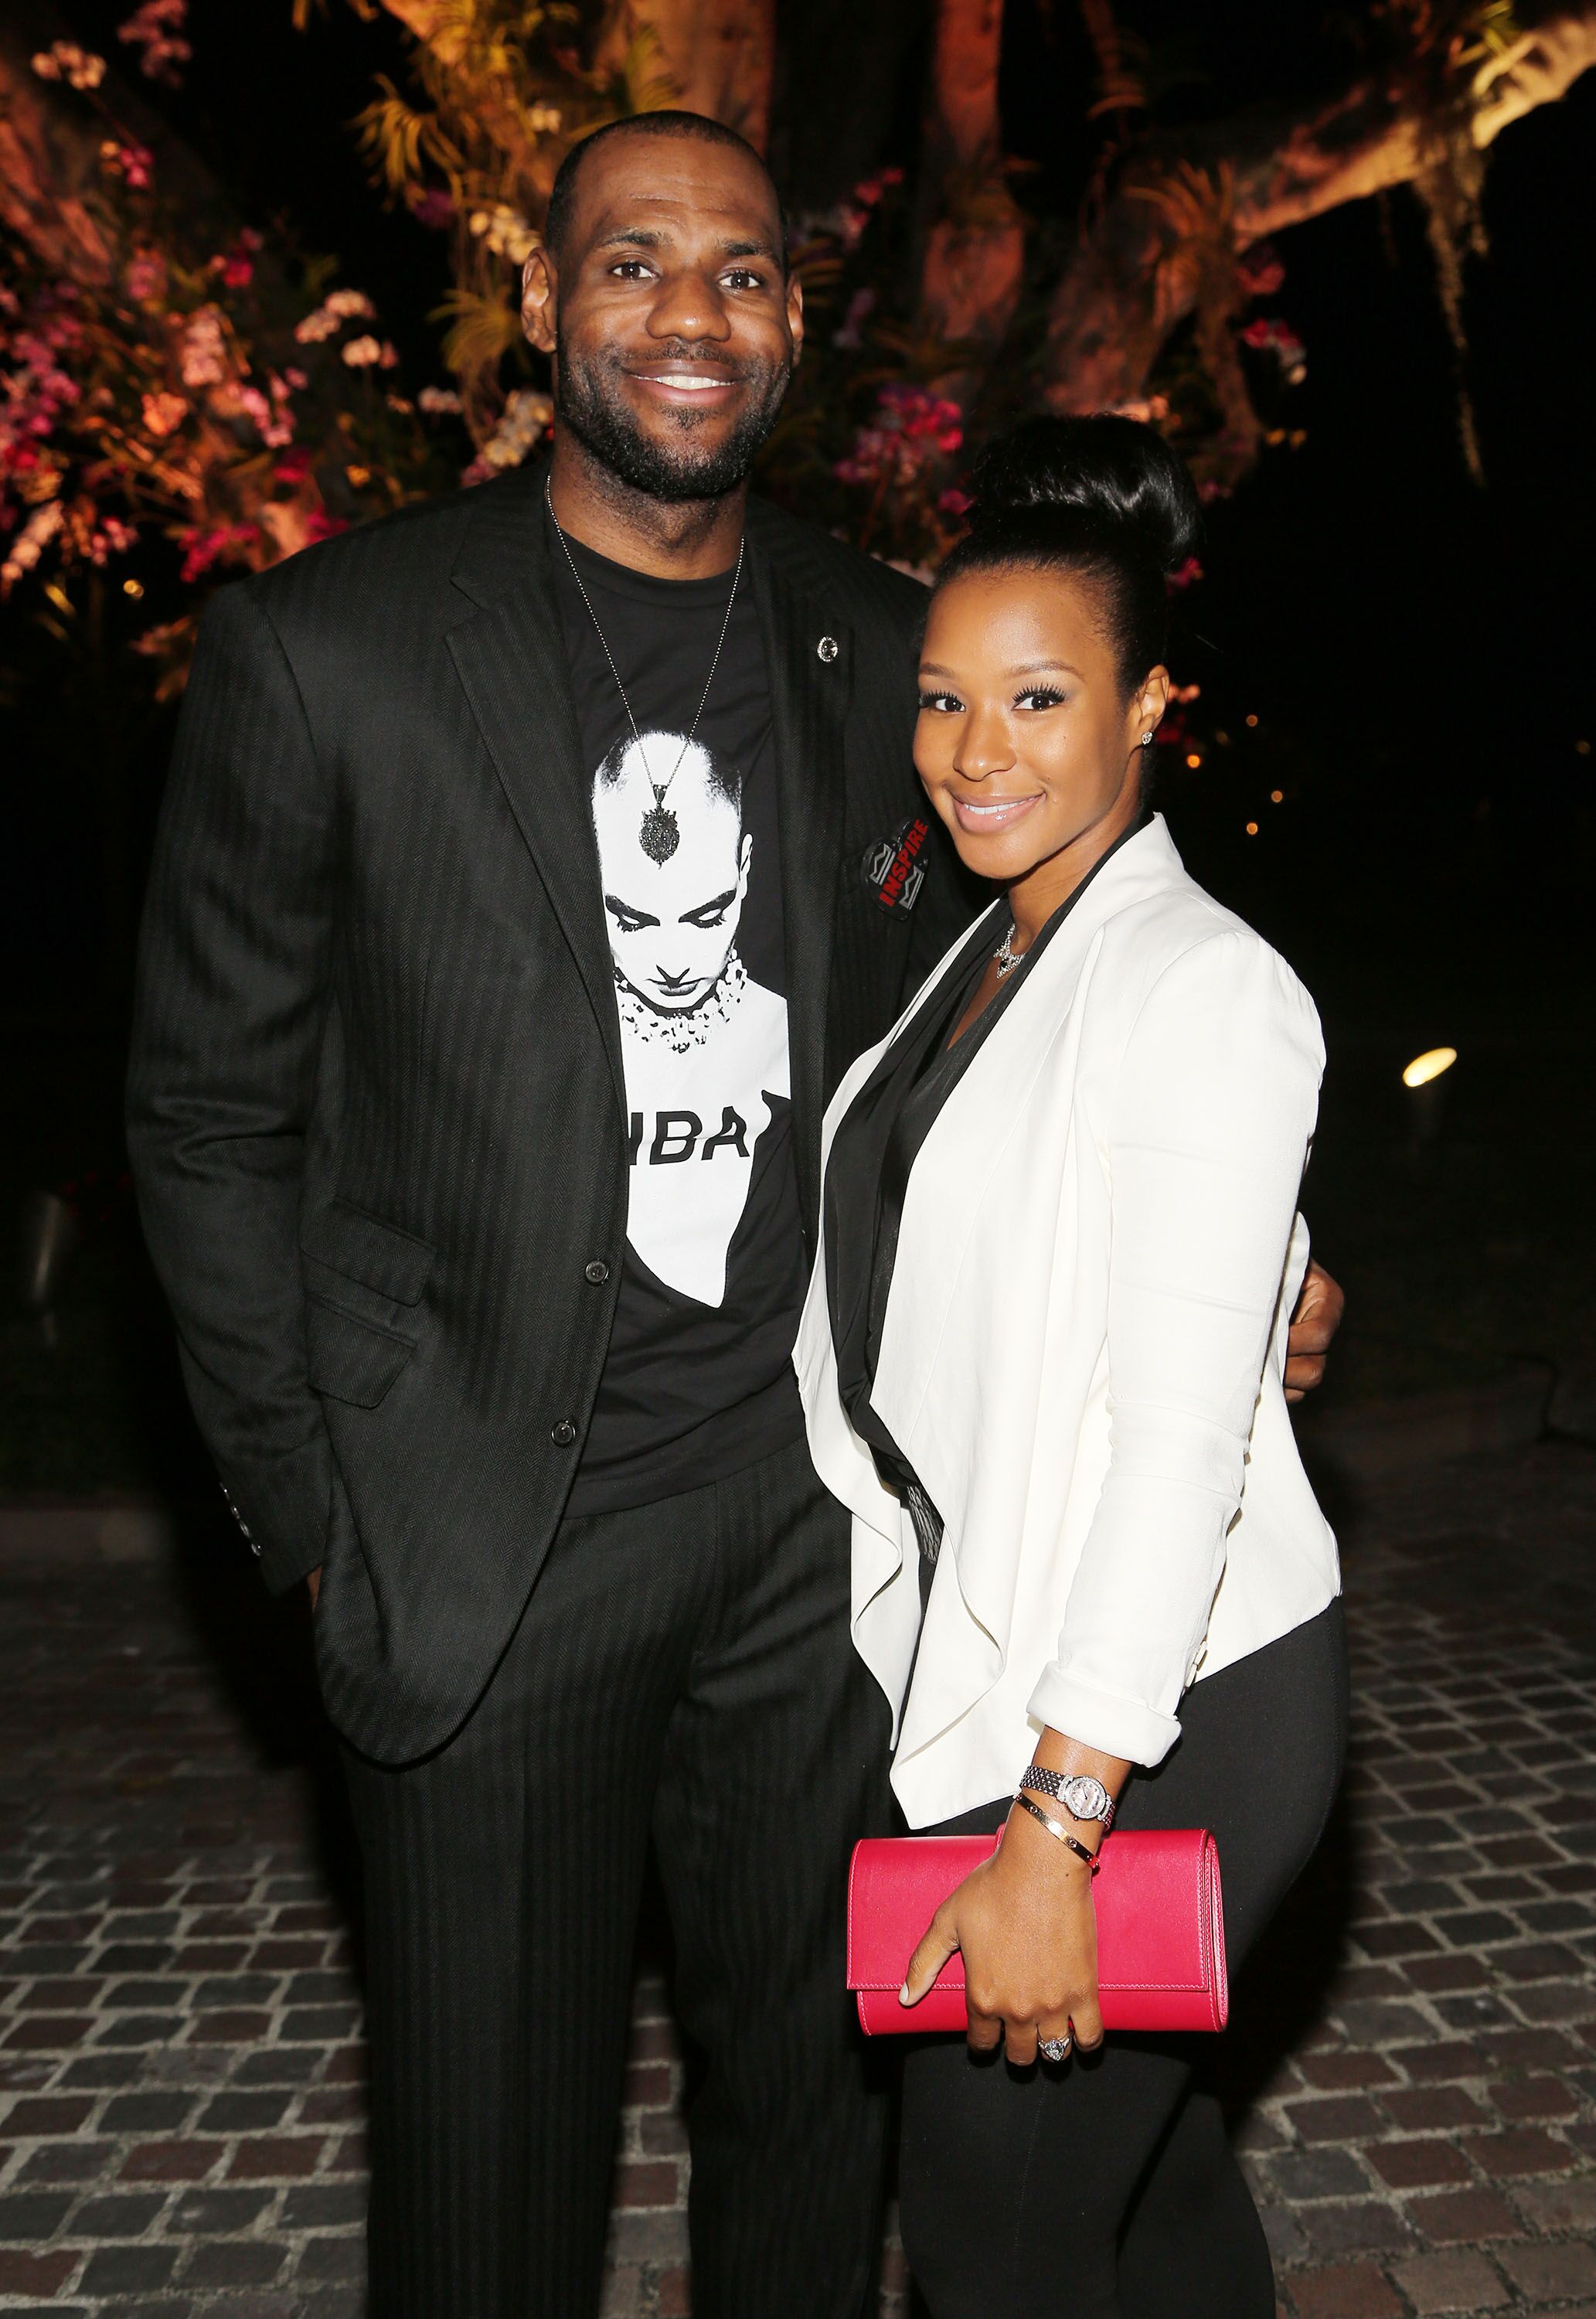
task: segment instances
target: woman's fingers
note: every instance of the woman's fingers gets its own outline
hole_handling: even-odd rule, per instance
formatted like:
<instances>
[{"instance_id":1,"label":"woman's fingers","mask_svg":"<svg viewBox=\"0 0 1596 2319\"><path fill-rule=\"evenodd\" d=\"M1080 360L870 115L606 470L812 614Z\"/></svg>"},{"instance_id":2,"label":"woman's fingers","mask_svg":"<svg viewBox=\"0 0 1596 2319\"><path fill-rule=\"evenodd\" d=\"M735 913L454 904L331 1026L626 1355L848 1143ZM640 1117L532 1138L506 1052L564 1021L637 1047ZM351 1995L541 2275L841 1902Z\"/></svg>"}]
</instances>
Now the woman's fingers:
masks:
<instances>
[{"instance_id":1,"label":"woman's fingers","mask_svg":"<svg viewBox=\"0 0 1596 2319\"><path fill-rule=\"evenodd\" d=\"M1038 2056L1038 2027L1035 2021L1016 2022L1011 2020L1005 2026L1005 2047L1006 2059L1010 2064L1019 2067L1029 2067L1034 2064Z\"/></svg>"},{"instance_id":2,"label":"woman's fingers","mask_svg":"<svg viewBox=\"0 0 1596 2319\"><path fill-rule=\"evenodd\" d=\"M1076 2051L1083 2053L1094 2052L1102 2044L1105 2032L1097 1995L1095 1989L1090 1994L1074 2002L1070 2008L1070 2018Z\"/></svg>"},{"instance_id":3,"label":"woman's fingers","mask_svg":"<svg viewBox=\"0 0 1596 2319\"><path fill-rule=\"evenodd\" d=\"M907 2007L918 2003L931 1990L942 1966L960 1946L957 1930L947 1904L938 1909L915 1951L899 1993L900 2003Z\"/></svg>"}]
</instances>

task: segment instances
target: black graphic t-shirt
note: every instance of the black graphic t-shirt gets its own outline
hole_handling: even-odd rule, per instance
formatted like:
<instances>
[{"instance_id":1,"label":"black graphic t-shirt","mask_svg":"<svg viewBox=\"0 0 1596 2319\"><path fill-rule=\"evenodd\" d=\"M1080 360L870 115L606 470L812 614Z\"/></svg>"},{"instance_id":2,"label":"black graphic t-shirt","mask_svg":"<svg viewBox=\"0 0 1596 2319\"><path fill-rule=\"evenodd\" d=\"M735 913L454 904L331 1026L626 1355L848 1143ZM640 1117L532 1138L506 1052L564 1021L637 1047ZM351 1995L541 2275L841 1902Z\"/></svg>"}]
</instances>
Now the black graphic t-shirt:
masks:
<instances>
[{"instance_id":1,"label":"black graphic t-shirt","mask_svg":"<svg viewBox=\"0 0 1596 2319\"><path fill-rule=\"evenodd\" d=\"M746 563L708 699L690 744L686 740L714 659L732 575L678 582L638 573L568 541L592 609L589 613L551 519L549 537L591 799L621 1029L630 1149L627 1243L609 1351L570 1505L579 1514L635 1506L724 1477L800 1438L804 1425L790 1360L807 1268L792 1151L782 907L769 683ZM627 688L639 746L604 646Z\"/></svg>"}]
</instances>

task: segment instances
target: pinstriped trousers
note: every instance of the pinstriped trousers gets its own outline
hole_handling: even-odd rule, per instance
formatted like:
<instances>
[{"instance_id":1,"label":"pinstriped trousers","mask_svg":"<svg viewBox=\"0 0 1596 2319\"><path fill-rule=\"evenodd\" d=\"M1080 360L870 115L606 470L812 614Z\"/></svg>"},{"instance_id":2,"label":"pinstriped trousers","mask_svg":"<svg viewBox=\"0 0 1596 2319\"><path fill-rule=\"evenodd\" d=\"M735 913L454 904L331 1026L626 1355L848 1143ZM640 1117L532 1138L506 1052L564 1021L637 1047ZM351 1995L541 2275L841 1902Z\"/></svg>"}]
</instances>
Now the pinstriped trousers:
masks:
<instances>
[{"instance_id":1,"label":"pinstriped trousers","mask_svg":"<svg viewBox=\"0 0 1596 2319\"><path fill-rule=\"evenodd\" d=\"M592 2319L597 2313L642 1875L652 1834L676 1936L678 2013L704 2064L689 2119L694 2319L861 2319L872 2287L885 2125L844 1986L845 1880L852 1841L888 1827L887 1708L849 1641L849 1522L816 1480L801 1443L726 1481L640 1510L568 1520L558 1533L509 1650L467 1724L437 1755L397 1771L345 1755L365 1876L372 2107L371 2319Z\"/></svg>"}]
</instances>

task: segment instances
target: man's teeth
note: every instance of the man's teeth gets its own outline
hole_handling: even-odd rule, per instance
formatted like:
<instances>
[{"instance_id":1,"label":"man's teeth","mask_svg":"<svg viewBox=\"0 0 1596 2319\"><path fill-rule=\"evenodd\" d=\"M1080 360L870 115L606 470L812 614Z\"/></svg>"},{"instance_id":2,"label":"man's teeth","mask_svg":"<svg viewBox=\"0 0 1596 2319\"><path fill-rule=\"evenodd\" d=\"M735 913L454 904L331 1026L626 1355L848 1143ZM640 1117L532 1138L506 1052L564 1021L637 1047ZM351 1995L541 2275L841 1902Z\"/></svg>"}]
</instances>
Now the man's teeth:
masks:
<instances>
[{"instance_id":1,"label":"man's teeth","mask_svg":"<svg viewBox=\"0 0 1596 2319\"><path fill-rule=\"evenodd\" d=\"M730 382L721 377L671 374L648 374L654 383L663 383L673 387L697 391L717 388Z\"/></svg>"}]
</instances>

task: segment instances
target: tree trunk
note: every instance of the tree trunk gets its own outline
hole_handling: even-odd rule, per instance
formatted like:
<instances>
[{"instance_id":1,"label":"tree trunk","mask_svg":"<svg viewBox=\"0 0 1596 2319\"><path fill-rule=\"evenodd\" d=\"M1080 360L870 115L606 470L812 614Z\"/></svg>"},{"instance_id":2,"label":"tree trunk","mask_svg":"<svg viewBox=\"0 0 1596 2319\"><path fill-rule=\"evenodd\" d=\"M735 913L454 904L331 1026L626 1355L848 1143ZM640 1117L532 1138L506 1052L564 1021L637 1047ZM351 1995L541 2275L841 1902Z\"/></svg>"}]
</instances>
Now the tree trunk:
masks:
<instances>
[{"instance_id":1,"label":"tree trunk","mask_svg":"<svg viewBox=\"0 0 1596 2319\"><path fill-rule=\"evenodd\" d=\"M951 344L987 350L1002 340L1019 298L1023 267L1023 227L1004 180L998 82L1004 0L938 0L923 163L934 204L923 253L920 290L921 321L927 334Z\"/></svg>"},{"instance_id":2,"label":"tree trunk","mask_svg":"<svg viewBox=\"0 0 1596 2319\"><path fill-rule=\"evenodd\" d=\"M905 87L920 85L926 10L919 0L779 0L777 80L769 158L791 206L799 212L828 210L876 170L888 151Z\"/></svg>"},{"instance_id":3,"label":"tree trunk","mask_svg":"<svg viewBox=\"0 0 1596 2319\"><path fill-rule=\"evenodd\" d=\"M1045 372L1048 401L1059 411L1092 411L1132 402L1143 396L1154 362L1172 329L1201 303L1213 267L1227 266L1250 245L1336 207L1416 178L1434 157L1426 126L1386 87L1364 82L1302 122L1254 114L1175 143L1151 140L1127 163L1095 228L1085 236L1051 295ZM1596 60L1596 0L1562 8L1475 76L1472 135L1482 150L1512 121L1558 97Z\"/></svg>"},{"instance_id":4,"label":"tree trunk","mask_svg":"<svg viewBox=\"0 0 1596 2319\"><path fill-rule=\"evenodd\" d=\"M632 0L628 12L636 24L651 28L659 41L662 65L677 90L676 102L684 109L706 114L737 131L762 154L768 140L775 48L775 0Z\"/></svg>"}]
</instances>

